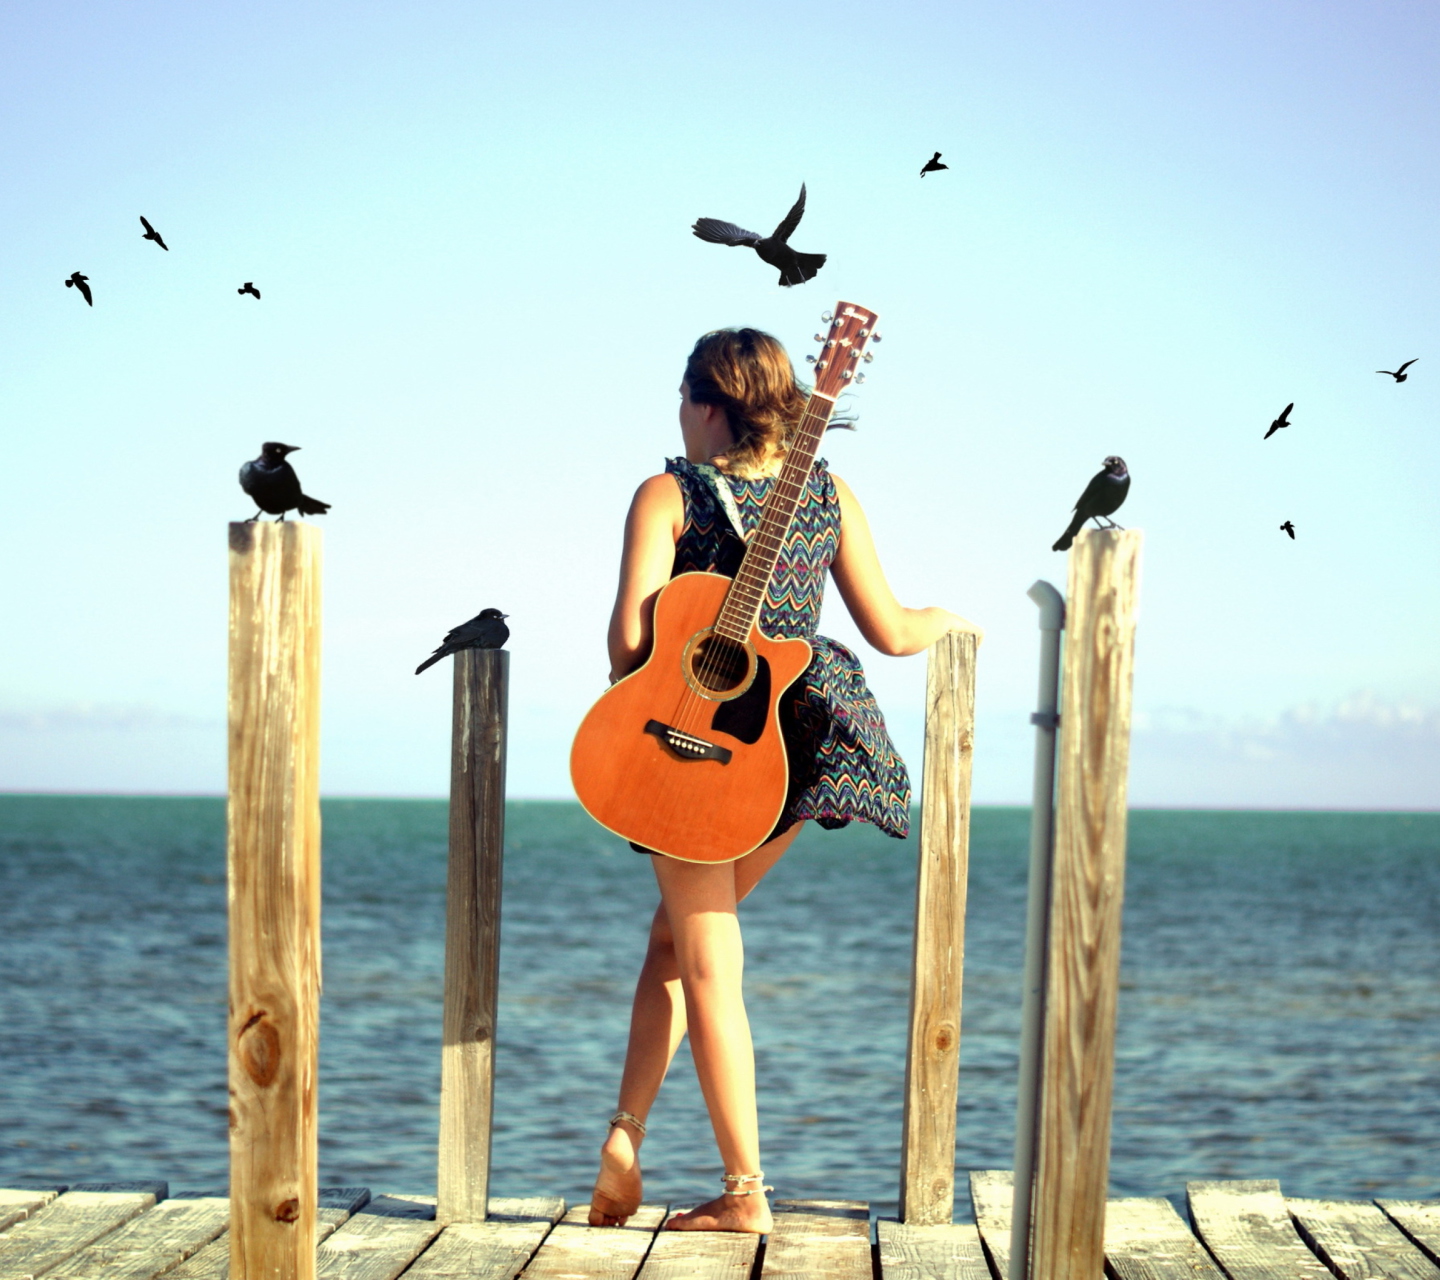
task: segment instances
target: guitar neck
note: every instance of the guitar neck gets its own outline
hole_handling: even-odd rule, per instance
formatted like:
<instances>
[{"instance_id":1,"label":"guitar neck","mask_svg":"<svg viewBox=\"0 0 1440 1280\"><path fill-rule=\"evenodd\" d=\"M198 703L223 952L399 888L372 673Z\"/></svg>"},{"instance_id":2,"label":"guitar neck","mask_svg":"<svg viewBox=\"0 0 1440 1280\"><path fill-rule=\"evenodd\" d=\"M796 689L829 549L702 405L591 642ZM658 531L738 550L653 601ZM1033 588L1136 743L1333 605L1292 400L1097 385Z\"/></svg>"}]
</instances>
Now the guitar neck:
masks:
<instances>
[{"instance_id":1,"label":"guitar neck","mask_svg":"<svg viewBox=\"0 0 1440 1280\"><path fill-rule=\"evenodd\" d=\"M760 524L749 542L716 624L716 633L741 644L746 643L757 621L773 571L806 486L825 431L834 407L834 399L817 391L810 396L780 474L766 500Z\"/></svg>"}]
</instances>

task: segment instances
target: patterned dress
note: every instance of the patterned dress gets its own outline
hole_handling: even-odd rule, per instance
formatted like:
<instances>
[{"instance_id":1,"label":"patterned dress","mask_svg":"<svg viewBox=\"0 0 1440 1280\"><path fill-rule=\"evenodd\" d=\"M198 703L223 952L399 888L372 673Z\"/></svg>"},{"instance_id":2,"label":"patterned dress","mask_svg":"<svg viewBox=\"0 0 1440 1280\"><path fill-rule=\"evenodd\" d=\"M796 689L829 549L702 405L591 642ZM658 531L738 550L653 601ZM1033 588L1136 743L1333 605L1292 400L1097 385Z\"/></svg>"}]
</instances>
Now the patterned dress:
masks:
<instances>
[{"instance_id":1,"label":"patterned dress","mask_svg":"<svg viewBox=\"0 0 1440 1280\"><path fill-rule=\"evenodd\" d=\"M804 637L814 649L810 665L780 699L780 723L789 761L790 785L778 831L804 818L834 830L854 820L870 822L892 837L904 839L908 833L911 790L906 767L896 751L856 655L840 642L815 634L828 571L839 545L841 514L835 485L823 459L814 464L761 609L759 624L764 633L775 638ZM666 472L676 477L684 498L685 523L677 544L672 575L697 570L735 576L745 548L734 528L732 515L737 516L748 538L758 526L773 479L738 479L681 458L667 459ZM723 502L722 484L733 498L733 505Z\"/></svg>"}]
</instances>

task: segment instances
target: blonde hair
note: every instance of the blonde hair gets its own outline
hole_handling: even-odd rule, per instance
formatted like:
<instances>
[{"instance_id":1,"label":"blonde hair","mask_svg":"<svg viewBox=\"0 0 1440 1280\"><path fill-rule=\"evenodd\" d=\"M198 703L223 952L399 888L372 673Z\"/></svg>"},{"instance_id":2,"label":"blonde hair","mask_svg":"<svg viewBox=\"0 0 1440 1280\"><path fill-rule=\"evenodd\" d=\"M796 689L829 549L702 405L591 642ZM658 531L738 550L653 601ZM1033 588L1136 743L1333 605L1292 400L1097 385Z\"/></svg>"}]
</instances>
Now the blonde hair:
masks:
<instances>
[{"instance_id":1,"label":"blonde hair","mask_svg":"<svg viewBox=\"0 0 1440 1280\"><path fill-rule=\"evenodd\" d=\"M743 479L767 474L787 452L807 402L809 394L797 380L785 349L773 336L751 328L720 329L700 337L686 362L685 377L692 402L723 408L736 441L725 453L729 472Z\"/></svg>"}]
</instances>

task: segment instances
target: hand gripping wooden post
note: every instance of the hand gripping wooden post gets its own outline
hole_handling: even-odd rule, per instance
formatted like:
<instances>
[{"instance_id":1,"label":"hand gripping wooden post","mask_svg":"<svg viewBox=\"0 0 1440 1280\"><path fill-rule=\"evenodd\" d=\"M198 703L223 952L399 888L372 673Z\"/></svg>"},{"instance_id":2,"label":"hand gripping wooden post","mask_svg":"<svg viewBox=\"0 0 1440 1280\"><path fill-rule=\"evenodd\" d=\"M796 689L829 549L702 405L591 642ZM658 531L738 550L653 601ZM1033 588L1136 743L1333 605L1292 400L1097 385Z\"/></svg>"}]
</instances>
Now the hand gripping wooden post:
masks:
<instances>
[{"instance_id":1,"label":"hand gripping wooden post","mask_svg":"<svg viewBox=\"0 0 1440 1280\"><path fill-rule=\"evenodd\" d=\"M317 1190L317 1068L320 967L320 819L318 785L321 531L304 523L287 521L230 524L228 842L229 927L230 1269L231 1280L312 1280L315 1274Z\"/></svg>"},{"instance_id":2,"label":"hand gripping wooden post","mask_svg":"<svg viewBox=\"0 0 1440 1280\"><path fill-rule=\"evenodd\" d=\"M509 652L502 650L465 649L455 653L451 786L437 1220L449 1223L485 1221L488 1209L504 822Z\"/></svg>"},{"instance_id":3,"label":"hand gripping wooden post","mask_svg":"<svg viewBox=\"0 0 1440 1280\"><path fill-rule=\"evenodd\" d=\"M977 636L954 630L941 637L928 653L926 718L909 1033L901 1157L900 1218L906 1224L931 1225L952 1222L954 1202L955 1141L967 881Z\"/></svg>"},{"instance_id":4,"label":"hand gripping wooden post","mask_svg":"<svg viewBox=\"0 0 1440 1280\"><path fill-rule=\"evenodd\" d=\"M1104 1225L1107 1190L1127 814L1126 795L1141 532L1106 529L1084 532L1070 553L1064 666L1061 695L1057 806L1050 905L1029 1280L1099 1280L1104 1274Z\"/></svg>"}]
</instances>

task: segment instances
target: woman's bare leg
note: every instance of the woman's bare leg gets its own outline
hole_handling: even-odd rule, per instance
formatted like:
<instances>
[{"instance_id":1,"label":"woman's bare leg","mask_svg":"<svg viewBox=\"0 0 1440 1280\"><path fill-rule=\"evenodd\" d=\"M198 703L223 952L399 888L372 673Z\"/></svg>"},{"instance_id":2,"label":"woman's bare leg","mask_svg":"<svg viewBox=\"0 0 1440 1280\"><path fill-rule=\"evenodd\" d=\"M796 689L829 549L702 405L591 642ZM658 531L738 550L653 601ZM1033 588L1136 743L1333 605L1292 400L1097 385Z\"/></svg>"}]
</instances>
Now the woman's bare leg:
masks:
<instances>
[{"instance_id":1,"label":"woman's bare leg","mask_svg":"<svg viewBox=\"0 0 1440 1280\"><path fill-rule=\"evenodd\" d=\"M675 1052L687 1029L686 1005L670 922L663 901L653 917L647 952L637 984L618 1106L645 1121ZM601 1150L601 1169L595 1185L589 1219L591 1225L621 1225L638 1208L643 1191L638 1155L643 1135L624 1120L612 1128ZM777 838L737 861L716 867L729 873L735 903L747 896L792 843L802 824L797 823ZM673 859L652 858L654 862L676 863Z\"/></svg>"}]
</instances>

